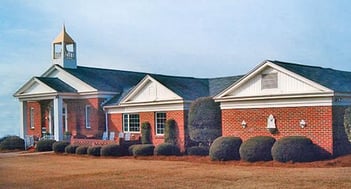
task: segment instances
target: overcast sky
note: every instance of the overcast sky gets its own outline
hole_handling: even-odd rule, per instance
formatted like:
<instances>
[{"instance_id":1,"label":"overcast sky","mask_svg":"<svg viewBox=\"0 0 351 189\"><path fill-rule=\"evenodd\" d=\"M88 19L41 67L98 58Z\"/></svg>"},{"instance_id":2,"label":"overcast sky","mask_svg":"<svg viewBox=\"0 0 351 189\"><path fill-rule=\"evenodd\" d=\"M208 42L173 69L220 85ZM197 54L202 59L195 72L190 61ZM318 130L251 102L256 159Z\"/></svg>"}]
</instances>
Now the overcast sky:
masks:
<instances>
[{"instance_id":1,"label":"overcast sky","mask_svg":"<svg viewBox=\"0 0 351 189\"><path fill-rule=\"evenodd\" d=\"M347 0L216 0L209 1L203 0L148 0L127 0L121 1L79 0L33 0L0 0L0 137L9 134L19 134L19 103L12 95L15 91L33 76L39 76L52 65L51 58L51 43L60 32L64 22L67 31L77 43L78 63L79 65L165 74L198 77L215 77L245 74L266 59L278 60L351 71L351 1Z\"/></svg>"}]
</instances>

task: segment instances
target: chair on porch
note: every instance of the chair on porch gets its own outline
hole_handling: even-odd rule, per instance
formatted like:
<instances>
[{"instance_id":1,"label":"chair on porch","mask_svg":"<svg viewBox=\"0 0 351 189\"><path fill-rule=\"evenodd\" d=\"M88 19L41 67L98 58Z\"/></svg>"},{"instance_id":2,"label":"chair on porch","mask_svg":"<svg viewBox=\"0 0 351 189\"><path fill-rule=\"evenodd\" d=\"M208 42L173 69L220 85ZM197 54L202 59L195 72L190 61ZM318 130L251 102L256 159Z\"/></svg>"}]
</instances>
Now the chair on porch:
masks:
<instances>
[{"instance_id":1,"label":"chair on porch","mask_svg":"<svg viewBox=\"0 0 351 189\"><path fill-rule=\"evenodd\" d=\"M108 139L108 135L107 132L103 132L102 140L107 140Z\"/></svg>"},{"instance_id":2,"label":"chair on porch","mask_svg":"<svg viewBox=\"0 0 351 189\"><path fill-rule=\"evenodd\" d=\"M115 132L110 132L109 140L112 140L113 141L115 137Z\"/></svg>"}]
</instances>

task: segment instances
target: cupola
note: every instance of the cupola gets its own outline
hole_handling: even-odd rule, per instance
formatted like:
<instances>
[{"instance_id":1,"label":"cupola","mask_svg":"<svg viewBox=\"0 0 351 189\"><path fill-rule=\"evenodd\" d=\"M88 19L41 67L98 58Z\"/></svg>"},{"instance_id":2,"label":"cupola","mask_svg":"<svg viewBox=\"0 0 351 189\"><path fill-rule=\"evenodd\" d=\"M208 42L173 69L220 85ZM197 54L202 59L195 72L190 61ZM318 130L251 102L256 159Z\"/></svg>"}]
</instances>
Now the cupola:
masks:
<instances>
[{"instance_id":1,"label":"cupola","mask_svg":"<svg viewBox=\"0 0 351 189\"><path fill-rule=\"evenodd\" d=\"M76 69L77 67L76 45L76 44L66 31L65 26L63 25L61 33L58 35L52 43L52 59L54 64L57 64L63 67L63 68L67 68Z\"/></svg>"}]
</instances>

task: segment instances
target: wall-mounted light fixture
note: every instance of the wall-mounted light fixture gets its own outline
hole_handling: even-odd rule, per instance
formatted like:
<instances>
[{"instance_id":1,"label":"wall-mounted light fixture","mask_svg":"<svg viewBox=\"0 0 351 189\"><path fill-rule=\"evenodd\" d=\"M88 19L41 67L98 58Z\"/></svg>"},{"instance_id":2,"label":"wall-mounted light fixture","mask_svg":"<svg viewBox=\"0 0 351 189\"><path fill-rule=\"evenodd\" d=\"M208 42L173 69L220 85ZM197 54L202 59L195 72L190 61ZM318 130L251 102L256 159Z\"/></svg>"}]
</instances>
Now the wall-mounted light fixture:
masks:
<instances>
[{"instance_id":1,"label":"wall-mounted light fixture","mask_svg":"<svg viewBox=\"0 0 351 189\"><path fill-rule=\"evenodd\" d=\"M241 123L242 128L246 128L247 124L244 119Z\"/></svg>"},{"instance_id":2,"label":"wall-mounted light fixture","mask_svg":"<svg viewBox=\"0 0 351 189\"><path fill-rule=\"evenodd\" d=\"M299 124L301 128L305 128L306 127L306 123L305 120L301 120Z\"/></svg>"}]
</instances>

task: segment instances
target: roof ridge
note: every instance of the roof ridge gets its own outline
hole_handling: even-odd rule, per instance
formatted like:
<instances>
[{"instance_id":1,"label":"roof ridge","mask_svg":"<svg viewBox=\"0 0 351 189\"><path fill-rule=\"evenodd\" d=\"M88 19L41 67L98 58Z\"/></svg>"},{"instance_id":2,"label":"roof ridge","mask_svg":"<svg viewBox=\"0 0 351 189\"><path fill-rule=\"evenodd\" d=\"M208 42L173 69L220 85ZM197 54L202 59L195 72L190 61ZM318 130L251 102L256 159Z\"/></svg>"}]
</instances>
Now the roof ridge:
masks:
<instances>
[{"instance_id":1,"label":"roof ridge","mask_svg":"<svg viewBox=\"0 0 351 189\"><path fill-rule=\"evenodd\" d=\"M297 66L303 67L316 68L325 70L329 70L333 71L342 72L351 73L351 71L347 71L335 69L327 67L315 66L302 64L289 62L274 60L268 60L269 62L281 64L287 64Z\"/></svg>"}]
</instances>

